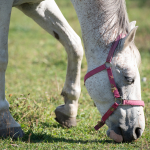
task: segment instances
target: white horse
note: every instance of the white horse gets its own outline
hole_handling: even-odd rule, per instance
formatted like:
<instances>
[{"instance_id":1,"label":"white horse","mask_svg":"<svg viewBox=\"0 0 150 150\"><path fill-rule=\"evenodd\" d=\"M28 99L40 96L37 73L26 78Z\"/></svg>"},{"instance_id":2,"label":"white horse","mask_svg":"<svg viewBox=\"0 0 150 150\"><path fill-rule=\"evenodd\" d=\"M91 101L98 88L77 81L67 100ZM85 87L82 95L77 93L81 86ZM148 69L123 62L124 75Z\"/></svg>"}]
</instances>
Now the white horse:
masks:
<instances>
[{"instance_id":1,"label":"white horse","mask_svg":"<svg viewBox=\"0 0 150 150\"><path fill-rule=\"evenodd\" d=\"M129 23L126 11L124 0L72 0L72 2L76 11L80 22L85 49L85 53L87 60L88 68L87 72L92 70L105 63L108 54L112 44L120 33L126 34L126 37L121 39L117 47L111 63L114 79L122 99L131 100L141 100L141 95L140 78L138 68L140 60L140 56L138 51L134 44L134 38L137 27L135 27L135 22ZM1 0L0 3L0 75L0 136L6 137L10 136L15 138L24 136L20 126L12 117L9 112L9 105L5 97L5 73L8 61L8 34L10 17L12 6L16 7L30 17L49 33L62 43L65 48L68 55L68 64L66 80L62 93L65 101L65 105L58 106L55 111L57 121L61 124L68 127L76 126L76 120L78 105L78 101L81 89L80 88L80 70L83 54L83 50L80 39L76 33L71 28L61 13L54 0ZM113 114L106 119L106 123L109 128L106 135L118 142L135 140L141 136L144 130L145 126L144 114L142 106L119 106ZM104 115L110 107L115 101L111 88L107 74L105 70L92 76L86 80L85 85L90 95L94 101L101 115ZM117 104L121 102L117 99Z\"/></svg>"}]
</instances>

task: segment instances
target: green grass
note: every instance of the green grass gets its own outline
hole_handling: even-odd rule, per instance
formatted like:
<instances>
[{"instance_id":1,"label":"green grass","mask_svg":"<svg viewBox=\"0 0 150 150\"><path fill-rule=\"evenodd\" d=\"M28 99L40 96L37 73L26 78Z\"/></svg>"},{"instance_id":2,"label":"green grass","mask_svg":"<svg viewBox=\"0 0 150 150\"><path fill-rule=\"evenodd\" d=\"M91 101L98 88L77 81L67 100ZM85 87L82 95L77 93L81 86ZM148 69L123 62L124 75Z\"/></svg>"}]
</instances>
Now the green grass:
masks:
<instances>
[{"instance_id":1,"label":"green grass","mask_svg":"<svg viewBox=\"0 0 150 150\"><path fill-rule=\"evenodd\" d=\"M70 149L76 150L81 149L113 149L117 150L124 149L128 150L143 149L150 149L150 74L150 67L149 63L150 59L150 18L149 20L150 13L149 8L134 1L130 2L127 3L130 20L137 20L137 24L139 27L136 38L136 44L139 48L142 58L142 64L140 70L141 78L146 77L148 82L142 83L142 96L146 105L145 109L146 123L145 131L139 140L131 143L124 143L118 144L109 139L106 135L107 126L106 125L100 130L96 132L93 128L94 126L100 118L99 113L89 96L83 84L83 78L86 71L86 62L84 57L82 65L82 72L81 81L82 91L79 102L79 109L77 119L78 123L77 127L71 128L69 129L63 128L54 120L55 116L54 111L57 106L63 103L63 99L60 95L65 79L67 64L67 55L62 45L37 25L29 18L27 17L18 10L14 8L12 13L9 36L9 62L6 74L6 97L10 104L10 109L12 116L20 123L25 134L24 138L14 141L10 138L6 139L0 139L0 145L1 149ZM69 23L81 38L81 32L79 23L76 14L70 1L65 1L56 0L62 11Z\"/></svg>"}]
</instances>

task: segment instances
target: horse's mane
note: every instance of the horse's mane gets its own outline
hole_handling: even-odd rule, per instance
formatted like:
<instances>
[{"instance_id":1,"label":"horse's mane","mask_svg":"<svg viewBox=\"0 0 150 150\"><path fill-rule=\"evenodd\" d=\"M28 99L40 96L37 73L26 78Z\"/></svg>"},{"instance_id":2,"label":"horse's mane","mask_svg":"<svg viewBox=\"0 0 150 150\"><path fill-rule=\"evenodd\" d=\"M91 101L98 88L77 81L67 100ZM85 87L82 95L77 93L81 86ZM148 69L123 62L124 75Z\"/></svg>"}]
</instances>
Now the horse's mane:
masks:
<instances>
[{"instance_id":1,"label":"horse's mane","mask_svg":"<svg viewBox=\"0 0 150 150\"><path fill-rule=\"evenodd\" d=\"M98 1L100 8L101 9L103 10L101 16L102 18L104 15L105 21L106 23L109 20L116 20L114 23L113 27L110 28L108 27L105 33L109 32L110 30L115 29L117 28L119 33L118 33L119 35L121 31L122 33L127 34L129 31L129 22L128 15L126 9L126 5L125 0L98 0ZM116 16L119 18L115 19L114 19L115 17Z\"/></svg>"},{"instance_id":2,"label":"horse's mane","mask_svg":"<svg viewBox=\"0 0 150 150\"><path fill-rule=\"evenodd\" d=\"M117 36L122 33L124 34L128 34L130 31L129 21L127 12L126 8L126 4L125 0L98 0L100 8L101 9L103 10L101 16L101 17L105 18L105 22L110 21L108 20L112 20L113 22L113 26L108 27L105 32L104 34L108 34L107 33L111 34L111 30L113 32L117 27L118 31ZM134 52L133 50L134 55L136 58L138 66L140 65L141 59L140 54L138 50L134 44L133 42L133 48ZM117 19L114 19L115 16L117 16Z\"/></svg>"}]
</instances>

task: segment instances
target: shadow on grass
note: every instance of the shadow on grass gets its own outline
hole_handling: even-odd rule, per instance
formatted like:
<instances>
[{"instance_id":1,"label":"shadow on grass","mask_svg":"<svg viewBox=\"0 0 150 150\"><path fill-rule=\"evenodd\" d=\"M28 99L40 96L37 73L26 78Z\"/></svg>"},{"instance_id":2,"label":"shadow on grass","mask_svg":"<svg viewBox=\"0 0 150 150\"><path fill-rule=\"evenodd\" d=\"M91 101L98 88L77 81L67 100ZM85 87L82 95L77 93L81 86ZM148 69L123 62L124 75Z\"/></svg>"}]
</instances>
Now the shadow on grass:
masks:
<instances>
[{"instance_id":1,"label":"shadow on grass","mask_svg":"<svg viewBox=\"0 0 150 150\"><path fill-rule=\"evenodd\" d=\"M23 142L32 143L42 143L40 142L45 143L51 143L60 142L73 143L71 144L75 143L79 143L83 144L90 143L102 143L100 144L109 143L115 143L111 140L95 140L97 139L93 140L77 140L70 138L68 139L63 137L61 138L60 136L60 138L52 136L53 135L42 134L38 134L32 133L31 137L30 138L30 142L29 139L29 135L30 134L26 133L24 138L22 140Z\"/></svg>"},{"instance_id":2,"label":"shadow on grass","mask_svg":"<svg viewBox=\"0 0 150 150\"><path fill-rule=\"evenodd\" d=\"M43 133L38 134L37 132L37 134L32 132L32 130L29 130L29 131L25 133L24 137L22 139L23 142L32 143L52 143L59 142L74 143L79 143L83 144L90 143L102 143L100 144L108 143L114 143L113 140L96 140L98 139L92 140L83 140L81 139L77 140L72 138L74 137L69 137L69 139L66 137L67 138L63 137L56 137L49 134ZM52 127L54 128L58 128L62 126L58 124L51 124L51 125L47 123L42 123L42 125L43 125L50 128Z\"/></svg>"}]
</instances>

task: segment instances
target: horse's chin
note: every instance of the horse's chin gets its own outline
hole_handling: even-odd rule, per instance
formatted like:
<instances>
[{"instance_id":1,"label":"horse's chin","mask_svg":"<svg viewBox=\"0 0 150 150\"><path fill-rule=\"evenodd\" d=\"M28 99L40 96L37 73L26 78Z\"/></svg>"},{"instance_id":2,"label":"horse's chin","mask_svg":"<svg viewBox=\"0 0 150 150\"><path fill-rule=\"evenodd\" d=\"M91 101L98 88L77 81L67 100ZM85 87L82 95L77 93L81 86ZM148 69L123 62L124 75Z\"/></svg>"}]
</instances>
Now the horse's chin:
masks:
<instances>
[{"instance_id":1,"label":"horse's chin","mask_svg":"<svg viewBox=\"0 0 150 150\"><path fill-rule=\"evenodd\" d=\"M115 142L119 143L123 142L123 136L115 133L113 130L108 130L107 132L107 136L114 140Z\"/></svg>"}]
</instances>

